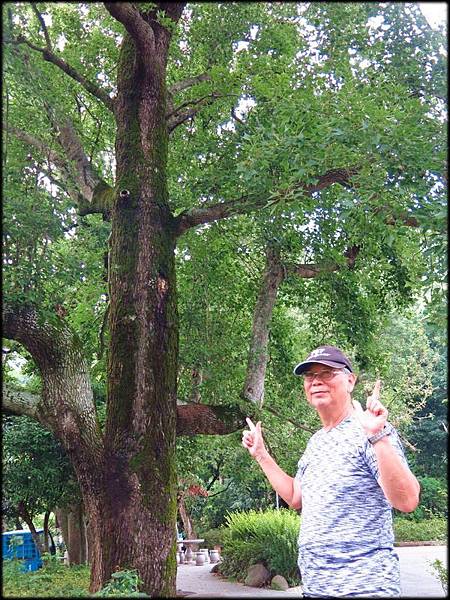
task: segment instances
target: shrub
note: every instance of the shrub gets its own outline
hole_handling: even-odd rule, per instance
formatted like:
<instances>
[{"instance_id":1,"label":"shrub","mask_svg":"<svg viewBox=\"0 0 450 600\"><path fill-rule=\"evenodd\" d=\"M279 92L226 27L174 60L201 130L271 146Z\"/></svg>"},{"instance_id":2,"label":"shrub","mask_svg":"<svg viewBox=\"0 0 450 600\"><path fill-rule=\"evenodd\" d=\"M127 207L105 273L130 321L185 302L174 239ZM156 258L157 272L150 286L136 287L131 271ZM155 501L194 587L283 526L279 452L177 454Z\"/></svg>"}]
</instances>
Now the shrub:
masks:
<instances>
[{"instance_id":1,"label":"shrub","mask_svg":"<svg viewBox=\"0 0 450 600\"><path fill-rule=\"evenodd\" d=\"M229 514L226 519L227 525L224 531L224 542L220 570L223 575L234 577L242 582L245 578L249 567L259 562L263 563L270 572L272 576L276 574L283 575L290 585L298 585L300 581L297 565L298 550L297 541L300 523L300 518L294 511L283 509L269 509L263 512L251 510L247 512Z\"/></svg>"},{"instance_id":2,"label":"shrub","mask_svg":"<svg viewBox=\"0 0 450 600\"><path fill-rule=\"evenodd\" d=\"M442 587L445 594L447 594L448 588L448 572L441 560L437 559L430 563L430 564L434 573L440 581Z\"/></svg>"},{"instance_id":3,"label":"shrub","mask_svg":"<svg viewBox=\"0 0 450 600\"><path fill-rule=\"evenodd\" d=\"M15 560L3 560L3 597L76 597L89 596L90 569L87 565L67 567L48 555L43 555L44 567L32 572L21 572L21 561Z\"/></svg>"},{"instance_id":4,"label":"shrub","mask_svg":"<svg viewBox=\"0 0 450 600\"><path fill-rule=\"evenodd\" d=\"M204 546L212 550L216 545L223 546L224 531L225 531L224 527L220 527L222 528L217 528L208 530L200 534L200 538L204 538Z\"/></svg>"},{"instance_id":5,"label":"shrub","mask_svg":"<svg viewBox=\"0 0 450 600\"><path fill-rule=\"evenodd\" d=\"M420 506L421 506L435 516L444 517L448 517L448 497L447 482L446 480L433 477L418 477L421 488L420 499Z\"/></svg>"},{"instance_id":6,"label":"shrub","mask_svg":"<svg viewBox=\"0 0 450 600\"><path fill-rule=\"evenodd\" d=\"M394 528L394 533L396 542L405 541L439 541L446 542L447 538L447 519L436 517L420 521L416 521L403 517L396 517L393 522Z\"/></svg>"},{"instance_id":7,"label":"shrub","mask_svg":"<svg viewBox=\"0 0 450 600\"><path fill-rule=\"evenodd\" d=\"M447 483L445 479L425 476L419 476L418 480L421 486L419 506L411 513L405 514L395 510L394 514L410 520L420 521L434 517L448 517L448 498Z\"/></svg>"},{"instance_id":8,"label":"shrub","mask_svg":"<svg viewBox=\"0 0 450 600\"><path fill-rule=\"evenodd\" d=\"M140 579L136 570L122 570L112 573L111 578L105 586L98 592L93 595L103 597L117 596L134 597L148 597L148 595L142 592L139 592L139 586L142 582Z\"/></svg>"}]
</instances>

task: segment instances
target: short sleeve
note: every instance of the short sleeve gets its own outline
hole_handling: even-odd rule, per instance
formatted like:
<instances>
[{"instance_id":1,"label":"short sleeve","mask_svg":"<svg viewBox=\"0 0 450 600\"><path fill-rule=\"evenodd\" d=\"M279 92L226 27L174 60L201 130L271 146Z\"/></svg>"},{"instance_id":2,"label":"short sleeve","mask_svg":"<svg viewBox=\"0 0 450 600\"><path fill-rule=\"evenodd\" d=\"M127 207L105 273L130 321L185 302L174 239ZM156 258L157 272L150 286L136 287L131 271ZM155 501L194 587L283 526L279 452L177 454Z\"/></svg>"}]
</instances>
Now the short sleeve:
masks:
<instances>
[{"instance_id":1,"label":"short sleeve","mask_svg":"<svg viewBox=\"0 0 450 600\"><path fill-rule=\"evenodd\" d=\"M370 442L366 441L364 448L365 459L373 476L378 480L379 476L378 464L374 447ZM404 465L409 468L409 466L405 456L404 449L397 431L394 427L392 432L389 436L391 444Z\"/></svg>"},{"instance_id":2,"label":"short sleeve","mask_svg":"<svg viewBox=\"0 0 450 600\"><path fill-rule=\"evenodd\" d=\"M298 462L298 466L297 471L295 477L300 483L306 466L305 454L303 454Z\"/></svg>"}]
</instances>

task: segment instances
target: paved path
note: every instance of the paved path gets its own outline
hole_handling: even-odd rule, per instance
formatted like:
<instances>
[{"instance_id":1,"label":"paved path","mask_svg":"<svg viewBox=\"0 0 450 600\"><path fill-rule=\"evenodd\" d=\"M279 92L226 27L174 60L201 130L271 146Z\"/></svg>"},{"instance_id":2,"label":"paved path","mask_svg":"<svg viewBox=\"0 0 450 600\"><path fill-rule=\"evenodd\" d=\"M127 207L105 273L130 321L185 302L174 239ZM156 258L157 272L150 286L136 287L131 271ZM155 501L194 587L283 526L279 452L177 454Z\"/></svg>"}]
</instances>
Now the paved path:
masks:
<instances>
[{"instance_id":1,"label":"paved path","mask_svg":"<svg viewBox=\"0 0 450 600\"><path fill-rule=\"evenodd\" d=\"M447 546L412 546L408 547L396 547L400 561L401 582L402 588L402 596L410 598L439 597L447 597L444 593L439 579L434 575L434 571L430 565L435 559L441 560L446 567L447 565Z\"/></svg>"},{"instance_id":2,"label":"paved path","mask_svg":"<svg viewBox=\"0 0 450 600\"><path fill-rule=\"evenodd\" d=\"M243 584L230 582L221 576L210 573L212 565L208 564L202 566L190 565L179 565L177 576L177 595L195 598L218 598L222 597L237 598L241 597L276 598L288 600L302 595L301 587L294 587L285 592L244 586ZM447 566L447 546L412 546L410 547L397 547L400 563L402 591L402 596L410 598L446 598L439 580L434 576L429 563L436 559L440 559Z\"/></svg>"}]
</instances>

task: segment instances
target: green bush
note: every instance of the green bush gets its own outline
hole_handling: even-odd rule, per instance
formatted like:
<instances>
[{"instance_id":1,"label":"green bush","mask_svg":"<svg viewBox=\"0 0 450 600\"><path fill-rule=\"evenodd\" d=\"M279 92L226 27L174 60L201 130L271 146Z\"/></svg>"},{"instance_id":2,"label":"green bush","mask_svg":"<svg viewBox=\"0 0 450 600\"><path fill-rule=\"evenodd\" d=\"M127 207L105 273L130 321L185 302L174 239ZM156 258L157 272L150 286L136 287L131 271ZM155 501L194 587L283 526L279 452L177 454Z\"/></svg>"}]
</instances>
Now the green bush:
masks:
<instances>
[{"instance_id":1,"label":"green bush","mask_svg":"<svg viewBox=\"0 0 450 600\"><path fill-rule=\"evenodd\" d=\"M121 596L130 597L150 597L143 592L139 592L139 587L142 583L136 570L121 570L112 573L111 578L105 586L98 592L94 595L101 597Z\"/></svg>"},{"instance_id":2,"label":"green bush","mask_svg":"<svg viewBox=\"0 0 450 600\"><path fill-rule=\"evenodd\" d=\"M435 517L429 519L425 519L421 521L415 521L405 517L395 517L393 522L395 539L396 542L411 541L439 541L446 542L447 538L447 520L443 518Z\"/></svg>"},{"instance_id":3,"label":"green bush","mask_svg":"<svg viewBox=\"0 0 450 600\"><path fill-rule=\"evenodd\" d=\"M205 540L203 545L202 542L202 546L206 547L209 549L213 549L215 545L223 546L224 531L225 531L224 527L220 527L222 528L217 528L208 530L199 534L199 536Z\"/></svg>"},{"instance_id":4,"label":"green bush","mask_svg":"<svg viewBox=\"0 0 450 600\"><path fill-rule=\"evenodd\" d=\"M21 572L21 560L3 560L3 597L28 597L32 598L43 597L89 597L90 569L88 565L73 566L69 567L62 564L56 558L43 555L44 566L36 571L26 572Z\"/></svg>"},{"instance_id":5,"label":"green bush","mask_svg":"<svg viewBox=\"0 0 450 600\"><path fill-rule=\"evenodd\" d=\"M438 578L445 594L447 594L448 588L448 572L446 568L442 562L438 559L437 559L430 563L433 574Z\"/></svg>"},{"instance_id":6,"label":"green bush","mask_svg":"<svg viewBox=\"0 0 450 600\"><path fill-rule=\"evenodd\" d=\"M400 512L394 509L394 514L410 520L420 521L434 517L443 517L447 518L448 514L448 498L447 483L446 479L424 476L417 477L421 487L419 505L413 512L406 514Z\"/></svg>"},{"instance_id":7,"label":"green bush","mask_svg":"<svg viewBox=\"0 0 450 600\"><path fill-rule=\"evenodd\" d=\"M21 560L3 560L3 597L9 597L92 597L89 592L90 576L90 567L86 565L67 566L57 559L48 555L43 555L43 567L36 571L28 572L21 572ZM116 596L129 597L149 597L145 593L137 591L141 582L136 571L123 570L113 573L109 582L98 592L93 596L108 597Z\"/></svg>"},{"instance_id":8,"label":"green bush","mask_svg":"<svg viewBox=\"0 0 450 600\"><path fill-rule=\"evenodd\" d=\"M270 572L272 576L276 574L283 575L290 585L298 585L300 581L297 565L298 550L297 541L300 523L300 518L294 511L283 509L278 510L269 509L263 512L251 510L247 512L229 514L226 519L227 525L224 532L222 555L220 570L223 575L235 578L242 582L245 578L249 567L259 562L263 563Z\"/></svg>"},{"instance_id":9,"label":"green bush","mask_svg":"<svg viewBox=\"0 0 450 600\"><path fill-rule=\"evenodd\" d=\"M433 477L418 477L421 488L420 497L420 506L430 514L441 517L448 517L448 499L447 480Z\"/></svg>"}]
</instances>

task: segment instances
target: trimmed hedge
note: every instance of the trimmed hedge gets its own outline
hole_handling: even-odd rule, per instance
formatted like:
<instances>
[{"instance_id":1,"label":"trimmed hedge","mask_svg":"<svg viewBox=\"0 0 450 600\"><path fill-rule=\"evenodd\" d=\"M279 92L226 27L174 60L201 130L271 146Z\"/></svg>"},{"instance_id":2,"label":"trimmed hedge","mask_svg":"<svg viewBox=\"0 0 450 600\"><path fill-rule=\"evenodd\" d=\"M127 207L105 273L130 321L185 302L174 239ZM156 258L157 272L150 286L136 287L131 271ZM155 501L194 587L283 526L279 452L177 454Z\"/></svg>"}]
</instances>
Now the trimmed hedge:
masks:
<instances>
[{"instance_id":1,"label":"trimmed hedge","mask_svg":"<svg viewBox=\"0 0 450 600\"><path fill-rule=\"evenodd\" d=\"M438 541L447 542L447 521L445 518L435 517L419 521L414 521L406 517L395 517L393 521L394 533L396 542L411 541Z\"/></svg>"}]
</instances>

